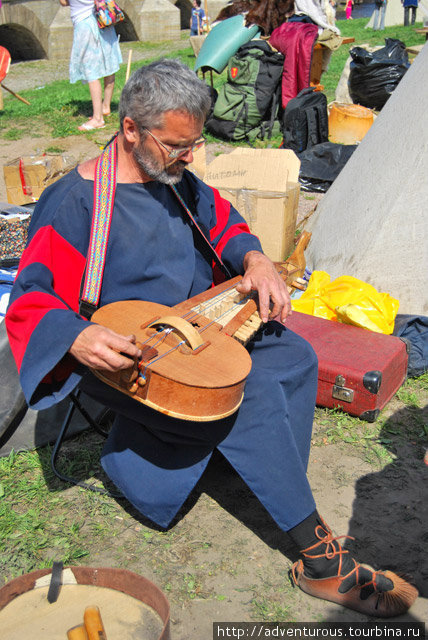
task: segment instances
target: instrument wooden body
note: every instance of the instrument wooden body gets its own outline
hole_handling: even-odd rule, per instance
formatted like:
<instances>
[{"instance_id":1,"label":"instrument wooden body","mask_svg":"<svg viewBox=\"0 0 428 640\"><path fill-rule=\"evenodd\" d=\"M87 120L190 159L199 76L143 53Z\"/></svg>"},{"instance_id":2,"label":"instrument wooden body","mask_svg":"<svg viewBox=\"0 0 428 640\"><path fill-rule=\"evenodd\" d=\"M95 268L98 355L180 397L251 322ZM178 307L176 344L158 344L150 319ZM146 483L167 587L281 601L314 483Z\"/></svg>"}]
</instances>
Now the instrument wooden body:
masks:
<instances>
[{"instance_id":1,"label":"instrument wooden body","mask_svg":"<svg viewBox=\"0 0 428 640\"><path fill-rule=\"evenodd\" d=\"M204 421L221 419L235 412L242 402L246 379L251 369L251 359L244 346L262 325L254 298L238 293L235 287L242 279L238 276L170 308L156 303L132 300L116 302L100 308L91 316L93 321L123 335L134 334L143 353L142 360L126 370L115 372L92 370L95 375L111 386L154 409L176 418ZM311 236L307 233L288 262L276 265L284 279L290 282L304 272L303 251Z\"/></svg>"}]
</instances>

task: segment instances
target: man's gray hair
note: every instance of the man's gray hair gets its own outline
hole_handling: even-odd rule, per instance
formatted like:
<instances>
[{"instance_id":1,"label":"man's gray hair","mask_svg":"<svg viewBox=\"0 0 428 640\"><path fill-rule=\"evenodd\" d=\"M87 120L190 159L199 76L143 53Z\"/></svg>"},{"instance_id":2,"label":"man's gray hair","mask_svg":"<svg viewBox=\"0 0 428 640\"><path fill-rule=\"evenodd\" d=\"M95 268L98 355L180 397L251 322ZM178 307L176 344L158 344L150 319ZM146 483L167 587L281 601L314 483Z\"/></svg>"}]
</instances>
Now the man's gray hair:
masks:
<instances>
[{"instance_id":1,"label":"man's gray hair","mask_svg":"<svg viewBox=\"0 0 428 640\"><path fill-rule=\"evenodd\" d=\"M120 127L123 132L123 121L126 116L130 117L140 129L162 127L163 123L163 114L171 110L185 112L199 120L204 121L211 106L211 99L208 86L201 80L186 65L175 59L161 59L146 66L140 67L130 78L123 89L119 104Z\"/></svg>"}]
</instances>

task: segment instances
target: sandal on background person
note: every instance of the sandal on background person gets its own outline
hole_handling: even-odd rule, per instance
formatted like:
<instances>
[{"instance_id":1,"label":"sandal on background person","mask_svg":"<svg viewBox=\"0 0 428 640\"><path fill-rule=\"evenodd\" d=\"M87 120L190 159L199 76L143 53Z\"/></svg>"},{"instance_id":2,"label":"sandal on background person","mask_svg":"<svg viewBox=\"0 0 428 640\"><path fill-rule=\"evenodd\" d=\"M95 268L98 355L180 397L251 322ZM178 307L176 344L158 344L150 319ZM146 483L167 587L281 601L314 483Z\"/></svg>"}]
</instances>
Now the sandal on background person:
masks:
<instances>
[{"instance_id":1,"label":"sandal on background person","mask_svg":"<svg viewBox=\"0 0 428 640\"><path fill-rule=\"evenodd\" d=\"M88 120L88 121L78 127L79 132L80 131L89 131L97 129L101 129L105 127L106 126L104 120L101 125L98 125L94 124L92 120Z\"/></svg>"}]
</instances>

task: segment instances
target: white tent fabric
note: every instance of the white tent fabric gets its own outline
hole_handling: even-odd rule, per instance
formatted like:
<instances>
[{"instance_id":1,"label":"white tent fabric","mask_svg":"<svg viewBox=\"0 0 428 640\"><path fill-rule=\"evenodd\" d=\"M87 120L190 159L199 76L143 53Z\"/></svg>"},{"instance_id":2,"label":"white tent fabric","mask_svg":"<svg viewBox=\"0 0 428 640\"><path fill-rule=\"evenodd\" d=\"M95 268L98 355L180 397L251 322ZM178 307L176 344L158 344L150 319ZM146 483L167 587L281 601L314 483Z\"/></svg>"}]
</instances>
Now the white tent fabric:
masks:
<instances>
[{"instance_id":1,"label":"white tent fabric","mask_svg":"<svg viewBox=\"0 0 428 640\"><path fill-rule=\"evenodd\" d=\"M428 66L428 47L426 44L382 110L369 131L320 203L310 222L309 229L313 234L306 253L308 268L324 270L334 278L343 275L350 275L370 283L380 291L389 293L400 301L400 313L428 314L428 84L425 79Z\"/></svg>"}]
</instances>

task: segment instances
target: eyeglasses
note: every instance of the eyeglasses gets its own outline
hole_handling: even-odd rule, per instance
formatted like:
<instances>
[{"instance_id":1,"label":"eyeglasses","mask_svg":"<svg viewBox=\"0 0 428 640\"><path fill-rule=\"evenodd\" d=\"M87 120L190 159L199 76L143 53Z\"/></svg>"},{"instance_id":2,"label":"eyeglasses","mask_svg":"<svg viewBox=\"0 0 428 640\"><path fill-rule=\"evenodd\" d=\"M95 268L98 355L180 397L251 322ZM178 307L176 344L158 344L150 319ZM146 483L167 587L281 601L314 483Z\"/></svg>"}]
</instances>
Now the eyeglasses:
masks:
<instances>
[{"instance_id":1,"label":"eyeglasses","mask_svg":"<svg viewBox=\"0 0 428 640\"><path fill-rule=\"evenodd\" d=\"M186 147L172 149L163 143L147 128L143 127L143 131L144 130L167 152L168 158L172 159L176 159L183 155L187 154L190 151L195 152L199 149L205 144L206 140L204 137L202 137L194 142L193 144Z\"/></svg>"}]
</instances>

